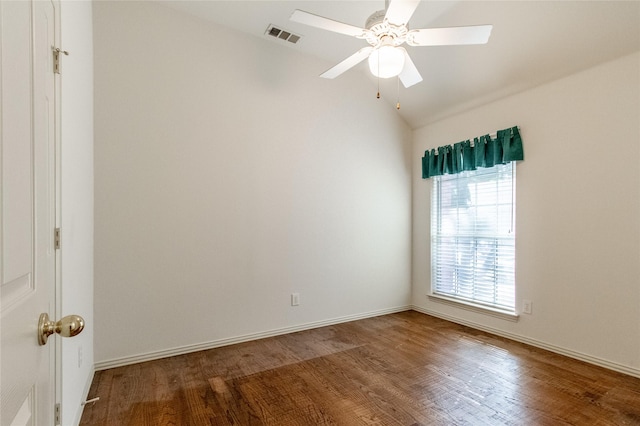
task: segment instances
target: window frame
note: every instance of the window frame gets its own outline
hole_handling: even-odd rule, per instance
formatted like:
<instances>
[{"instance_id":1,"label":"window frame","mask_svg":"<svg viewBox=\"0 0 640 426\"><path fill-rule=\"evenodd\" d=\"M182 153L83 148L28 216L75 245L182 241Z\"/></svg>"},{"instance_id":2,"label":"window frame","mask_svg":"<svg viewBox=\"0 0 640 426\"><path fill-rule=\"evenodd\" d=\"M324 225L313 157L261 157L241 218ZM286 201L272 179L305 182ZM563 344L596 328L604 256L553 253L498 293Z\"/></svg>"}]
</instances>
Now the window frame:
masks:
<instances>
[{"instance_id":1,"label":"window frame","mask_svg":"<svg viewBox=\"0 0 640 426\"><path fill-rule=\"evenodd\" d=\"M516 262L516 235L515 231L516 219L516 167L515 162L511 162L506 165L500 165L495 167L511 167L511 201L510 206L511 214L509 234L501 235L497 232L493 235L484 234L480 235L477 230L472 234L468 234L464 237L477 243L477 239L492 240L505 239L511 241L512 247L513 263L511 267L513 291L513 306L506 306L475 299L440 291L437 288L437 276L438 272L437 261L438 252L436 247L438 238L443 238L443 232L433 234L438 229L442 229L442 217L441 213L442 203L438 203L437 196L442 197L442 182L454 179L475 178L481 173L490 173L490 168L464 172L454 175L435 176L433 180L431 194L430 234L431 280L428 297L431 300L498 317L504 319L518 321L515 270ZM498 285L498 280L494 275L492 287L494 291ZM505 170L494 170L496 177ZM456 238L455 233L445 236L449 238ZM477 266L475 262L472 269L475 275ZM472 208L477 208L481 203L475 202ZM474 245L474 256L478 253ZM454 275L460 274L455 265L456 271ZM496 189L496 196L500 191ZM455 251L457 258L459 251ZM496 207L501 203L496 202ZM460 208L456 207L458 213ZM494 270L498 267L494 265Z\"/></svg>"}]
</instances>

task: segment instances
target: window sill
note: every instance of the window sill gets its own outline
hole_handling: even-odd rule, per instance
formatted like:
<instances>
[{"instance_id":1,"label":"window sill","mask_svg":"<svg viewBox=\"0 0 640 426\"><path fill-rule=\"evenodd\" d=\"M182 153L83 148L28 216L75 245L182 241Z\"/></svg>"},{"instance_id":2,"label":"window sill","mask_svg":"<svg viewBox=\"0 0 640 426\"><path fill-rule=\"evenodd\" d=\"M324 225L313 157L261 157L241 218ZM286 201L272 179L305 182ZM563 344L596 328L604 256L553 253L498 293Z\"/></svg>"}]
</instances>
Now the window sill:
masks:
<instances>
[{"instance_id":1,"label":"window sill","mask_svg":"<svg viewBox=\"0 0 640 426\"><path fill-rule=\"evenodd\" d=\"M471 311L488 315L498 318L514 322L519 321L519 316L516 312L512 312L489 307L487 306L476 304L438 294L427 294L428 299L435 302L441 303Z\"/></svg>"}]
</instances>

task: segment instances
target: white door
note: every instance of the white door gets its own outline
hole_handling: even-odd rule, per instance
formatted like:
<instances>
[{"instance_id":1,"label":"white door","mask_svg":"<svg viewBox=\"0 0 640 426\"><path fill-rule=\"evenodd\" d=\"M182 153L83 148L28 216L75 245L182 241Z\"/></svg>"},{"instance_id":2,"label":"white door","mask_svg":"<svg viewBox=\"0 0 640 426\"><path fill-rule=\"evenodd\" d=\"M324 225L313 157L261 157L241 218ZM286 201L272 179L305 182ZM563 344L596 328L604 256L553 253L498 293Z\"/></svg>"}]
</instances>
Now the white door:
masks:
<instances>
[{"instance_id":1,"label":"white door","mask_svg":"<svg viewBox=\"0 0 640 426\"><path fill-rule=\"evenodd\" d=\"M52 48L55 44L55 8L51 1L2 1L0 7L1 51L0 55L1 101L1 177L2 181L1 210L1 246L0 329L0 378L1 398L0 425L27 425L42 426L54 424L54 402L55 338L50 338L47 345L38 345L37 330L39 315L45 312L55 319L55 301L56 251L54 245L56 201L55 168L56 164L55 123L55 80L53 69Z\"/></svg>"}]
</instances>

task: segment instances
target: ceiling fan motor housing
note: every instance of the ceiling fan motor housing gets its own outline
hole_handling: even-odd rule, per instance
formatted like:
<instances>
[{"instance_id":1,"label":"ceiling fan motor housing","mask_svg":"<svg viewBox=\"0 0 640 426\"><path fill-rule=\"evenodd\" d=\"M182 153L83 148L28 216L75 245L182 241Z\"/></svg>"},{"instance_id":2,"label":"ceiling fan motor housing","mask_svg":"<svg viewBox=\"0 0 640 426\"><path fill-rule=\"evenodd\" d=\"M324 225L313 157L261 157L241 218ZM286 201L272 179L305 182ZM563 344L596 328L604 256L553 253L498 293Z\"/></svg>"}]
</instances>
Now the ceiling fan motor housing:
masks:
<instances>
[{"instance_id":1,"label":"ceiling fan motor housing","mask_svg":"<svg viewBox=\"0 0 640 426\"><path fill-rule=\"evenodd\" d=\"M367 29L371 29L374 25L382 23L384 19L386 12L386 10L379 10L370 15L367 20L365 24L365 28Z\"/></svg>"},{"instance_id":2,"label":"ceiling fan motor housing","mask_svg":"<svg viewBox=\"0 0 640 426\"><path fill-rule=\"evenodd\" d=\"M408 30L407 25L398 26L391 24L385 19L386 11L381 9L380 11L374 12L367 20L365 26L366 30L364 37L369 44L375 47L386 45L398 46L402 44L406 41Z\"/></svg>"}]
</instances>

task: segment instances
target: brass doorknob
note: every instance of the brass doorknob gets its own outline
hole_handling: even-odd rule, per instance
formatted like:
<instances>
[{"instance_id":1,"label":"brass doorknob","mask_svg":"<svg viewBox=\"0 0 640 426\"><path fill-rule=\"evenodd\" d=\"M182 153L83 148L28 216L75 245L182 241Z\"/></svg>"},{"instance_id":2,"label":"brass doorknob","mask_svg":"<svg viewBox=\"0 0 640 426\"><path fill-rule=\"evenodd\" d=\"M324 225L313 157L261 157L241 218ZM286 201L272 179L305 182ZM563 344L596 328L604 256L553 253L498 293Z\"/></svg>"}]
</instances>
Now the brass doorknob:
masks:
<instances>
[{"instance_id":1,"label":"brass doorknob","mask_svg":"<svg viewBox=\"0 0 640 426\"><path fill-rule=\"evenodd\" d=\"M83 318L77 315L72 315L66 316L56 322L50 321L47 313L42 313L39 318L38 331L38 339L39 345L45 345L49 336L54 333L59 334L64 337L72 337L78 335L84 328L85 324Z\"/></svg>"}]
</instances>

